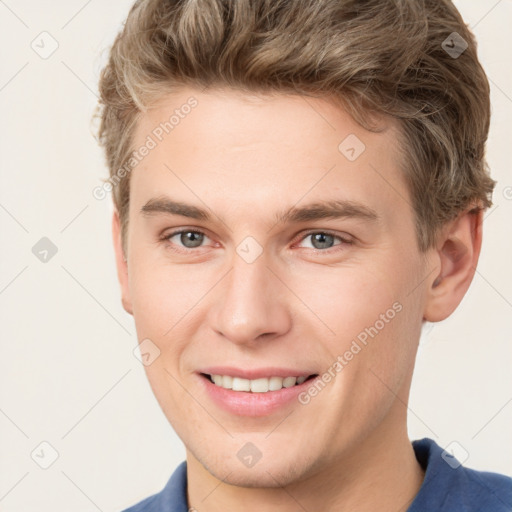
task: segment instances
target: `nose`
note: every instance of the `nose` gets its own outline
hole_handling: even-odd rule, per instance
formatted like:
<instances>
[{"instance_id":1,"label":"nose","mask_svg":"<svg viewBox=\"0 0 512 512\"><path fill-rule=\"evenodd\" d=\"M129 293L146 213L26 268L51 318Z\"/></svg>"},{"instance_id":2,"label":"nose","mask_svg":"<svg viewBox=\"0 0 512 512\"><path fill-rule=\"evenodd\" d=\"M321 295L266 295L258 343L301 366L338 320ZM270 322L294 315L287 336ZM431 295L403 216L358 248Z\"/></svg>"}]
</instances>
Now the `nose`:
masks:
<instances>
[{"instance_id":1,"label":"nose","mask_svg":"<svg viewBox=\"0 0 512 512\"><path fill-rule=\"evenodd\" d=\"M270 268L272 263L263 254L250 264L238 255L234 255L232 268L219 284L213 306L210 310L210 319L212 326L216 333L239 345L251 345L258 344L263 340L270 340L283 335L291 328L291 316L287 301L291 299L289 292L280 280L276 276L276 270Z\"/></svg>"}]
</instances>

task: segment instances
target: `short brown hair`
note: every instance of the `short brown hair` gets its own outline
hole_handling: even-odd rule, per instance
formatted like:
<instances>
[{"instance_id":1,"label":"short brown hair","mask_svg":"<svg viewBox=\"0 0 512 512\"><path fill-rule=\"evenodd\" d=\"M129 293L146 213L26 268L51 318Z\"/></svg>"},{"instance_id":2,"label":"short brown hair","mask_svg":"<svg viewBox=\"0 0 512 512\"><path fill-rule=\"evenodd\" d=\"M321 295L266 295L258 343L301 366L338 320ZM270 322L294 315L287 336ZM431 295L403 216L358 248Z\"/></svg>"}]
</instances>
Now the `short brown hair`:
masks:
<instances>
[{"instance_id":1,"label":"short brown hair","mask_svg":"<svg viewBox=\"0 0 512 512\"><path fill-rule=\"evenodd\" d=\"M450 0L137 0L131 9L123 28L115 40L100 78L99 139L104 148L111 177L130 160L132 140L139 114L154 101L180 86L229 87L252 93L284 93L336 98L356 120L370 130L368 113L382 114L400 120L404 172L416 217L418 245L423 252L433 245L438 228L468 208L475 210L489 208L495 182L489 176L484 154L490 119L489 83L477 57L475 39ZM121 219L123 244L127 233L130 173L113 188L114 202Z\"/></svg>"}]
</instances>

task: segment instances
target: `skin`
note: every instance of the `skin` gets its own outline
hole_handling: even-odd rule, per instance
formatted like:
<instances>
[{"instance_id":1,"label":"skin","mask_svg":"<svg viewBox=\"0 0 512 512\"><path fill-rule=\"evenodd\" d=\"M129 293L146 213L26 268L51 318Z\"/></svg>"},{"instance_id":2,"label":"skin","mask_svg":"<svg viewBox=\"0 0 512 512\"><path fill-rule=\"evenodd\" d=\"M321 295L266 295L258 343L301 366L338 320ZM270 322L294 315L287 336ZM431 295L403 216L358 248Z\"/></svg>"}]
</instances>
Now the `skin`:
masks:
<instances>
[{"instance_id":1,"label":"skin","mask_svg":"<svg viewBox=\"0 0 512 512\"><path fill-rule=\"evenodd\" d=\"M144 369L163 412L187 448L188 505L202 512L238 509L280 511L312 510L405 511L422 484L423 472L416 459L406 431L407 400L423 321L437 322L450 315L462 299L471 282L480 251L482 215L463 212L440 231L436 245L423 254L418 250L414 213L400 166L399 125L382 118L383 132L370 133L326 99L290 95L254 96L228 89L200 90L188 88L168 94L140 117L133 143L138 148L157 125L194 95L199 104L132 170L127 247L123 254L118 213L113 215L113 236L123 306L134 318L139 341L149 338L160 349L160 356ZM359 333L373 324L397 301L403 308L306 406L296 402L265 417L244 417L222 410L205 393L196 370L212 365L229 365L242 368L285 366L322 374L346 351ZM273 216L287 208L333 199L351 200L375 211L377 220L349 217L277 224ZM164 197L209 209L213 219L206 221L163 213L142 214L141 209L151 199ZM352 163L337 148L348 134L355 134L367 147ZM236 253L237 246L249 235L258 241L263 253L250 264ZM261 459L250 468L241 463L236 453L249 441L262 453ZM196 248L178 235L166 241L161 238L179 228L203 231L205 236ZM326 231L334 235L320 247L311 234Z\"/></svg>"}]
</instances>

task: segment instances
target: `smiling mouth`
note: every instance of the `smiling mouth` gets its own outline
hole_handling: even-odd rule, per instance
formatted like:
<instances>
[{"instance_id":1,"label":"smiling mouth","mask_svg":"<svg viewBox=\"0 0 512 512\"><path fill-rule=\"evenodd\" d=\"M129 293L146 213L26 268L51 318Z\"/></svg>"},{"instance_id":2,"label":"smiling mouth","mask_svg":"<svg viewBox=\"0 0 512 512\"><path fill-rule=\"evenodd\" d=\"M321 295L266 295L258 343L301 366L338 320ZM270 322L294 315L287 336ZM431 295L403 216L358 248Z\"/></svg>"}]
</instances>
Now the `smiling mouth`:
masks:
<instances>
[{"instance_id":1,"label":"smiling mouth","mask_svg":"<svg viewBox=\"0 0 512 512\"><path fill-rule=\"evenodd\" d=\"M307 376L294 377L296 376L282 377L273 376L266 378L248 379L224 375L213 375L201 373L201 375L215 385L225 389L239 392L258 393L265 393L301 385L306 382L318 376L318 374L314 374L306 377Z\"/></svg>"}]
</instances>

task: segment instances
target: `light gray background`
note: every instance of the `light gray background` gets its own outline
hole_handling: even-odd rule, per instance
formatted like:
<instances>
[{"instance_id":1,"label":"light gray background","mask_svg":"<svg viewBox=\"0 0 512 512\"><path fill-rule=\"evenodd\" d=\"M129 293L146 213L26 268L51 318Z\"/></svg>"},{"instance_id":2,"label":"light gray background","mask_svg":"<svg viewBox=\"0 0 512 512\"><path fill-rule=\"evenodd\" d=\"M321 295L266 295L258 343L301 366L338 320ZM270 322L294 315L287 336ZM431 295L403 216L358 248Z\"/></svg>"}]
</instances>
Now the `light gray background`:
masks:
<instances>
[{"instance_id":1,"label":"light gray background","mask_svg":"<svg viewBox=\"0 0 512 512\"><path fill-rule=\"evenodd\" d=\"M167 422L151 392L142 366L132 353L137 342L132 319L121 307L110 234L111 200L97 201L91 192L108 173L89 122L95 105L98 78L107 50L128 11L131 1L67 0L48 2L0 0L0 36L2 63L0 71L1 153L0 219L2 251L0 278L1 346L0 373L0 511L117 511L161 489L186 452ZM512 91L511 48L512 1L467 0L455 2L478 38L480 56L491 82L493 117L487 153L493 176L498 182L494 196L495 206L486 215L482 256L475 279L459 310L444 323L428 326L422 339L409 409L410 438L431 437L444 447L456 440L455 455L469 453L466 466L512 474L512 383L510 379L512 311L512 280L510 271L512 198L511 151ZM31 251L40 238L47 237L57 246L58 253L43 264ZM37 465L51 462L51 448L39 444L46 440L60 455L47 470ZM46 60L37 54L50 51L53 37L59 46Z\"/></svg>"}]
</instances>

